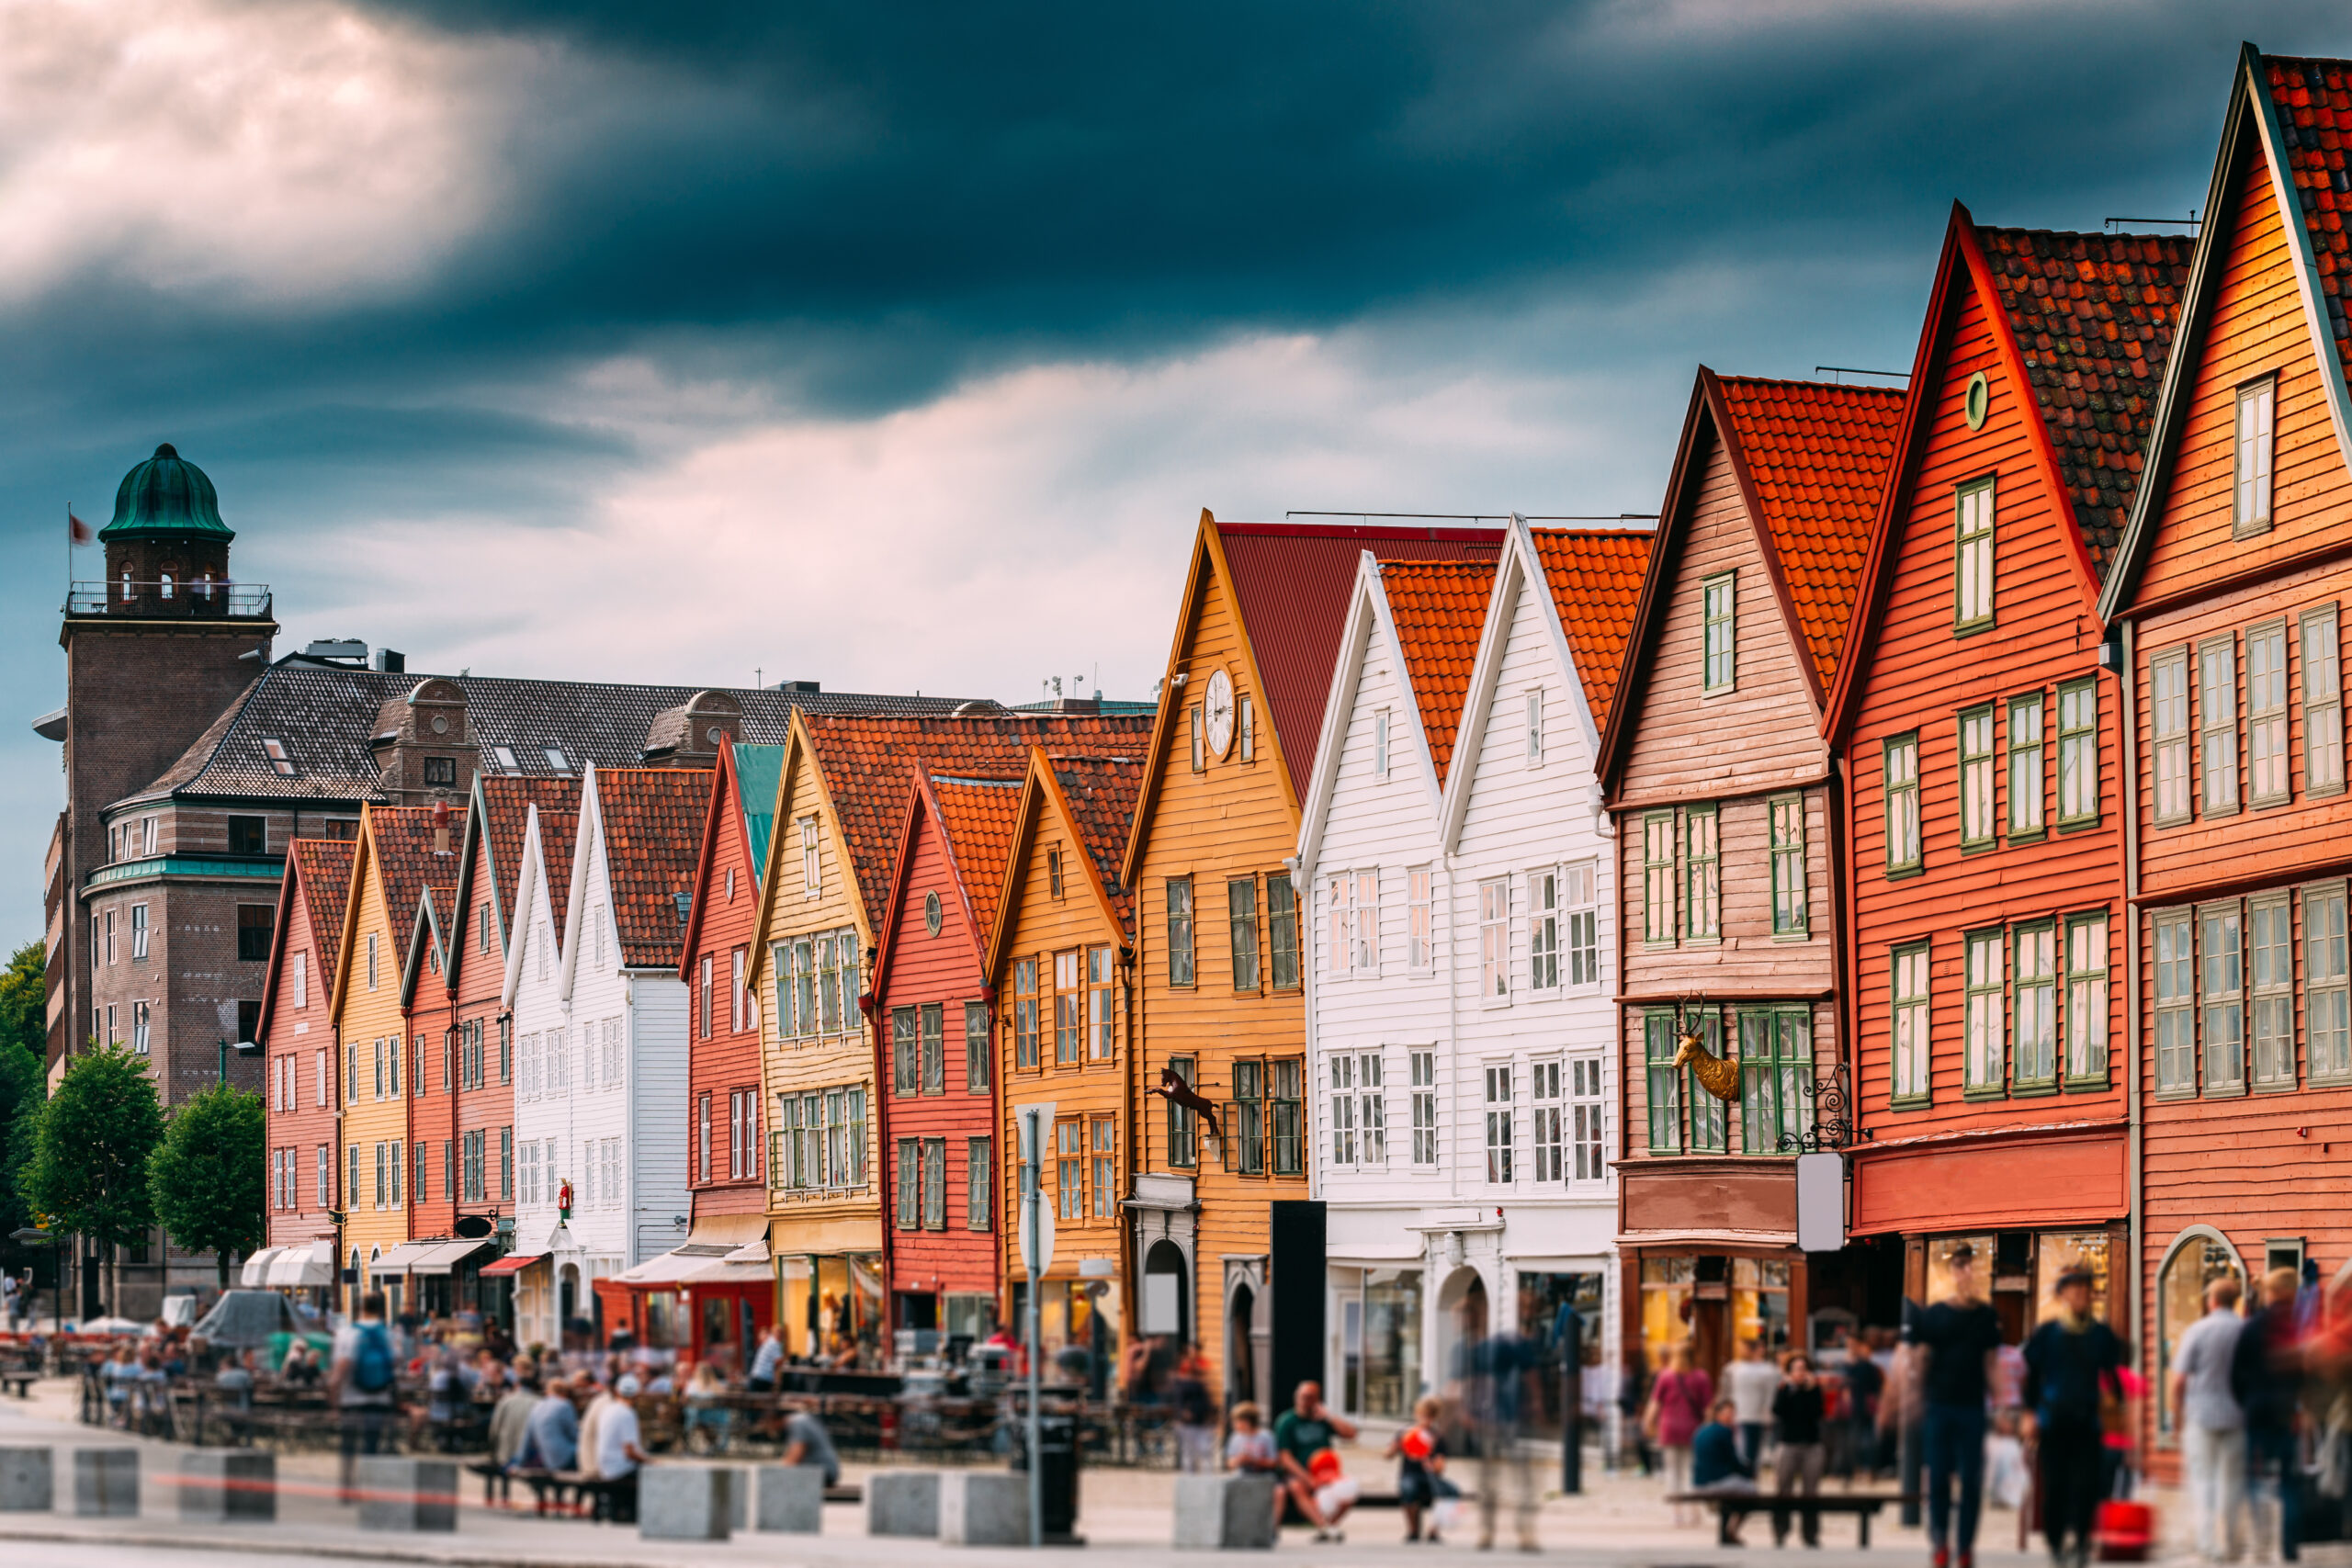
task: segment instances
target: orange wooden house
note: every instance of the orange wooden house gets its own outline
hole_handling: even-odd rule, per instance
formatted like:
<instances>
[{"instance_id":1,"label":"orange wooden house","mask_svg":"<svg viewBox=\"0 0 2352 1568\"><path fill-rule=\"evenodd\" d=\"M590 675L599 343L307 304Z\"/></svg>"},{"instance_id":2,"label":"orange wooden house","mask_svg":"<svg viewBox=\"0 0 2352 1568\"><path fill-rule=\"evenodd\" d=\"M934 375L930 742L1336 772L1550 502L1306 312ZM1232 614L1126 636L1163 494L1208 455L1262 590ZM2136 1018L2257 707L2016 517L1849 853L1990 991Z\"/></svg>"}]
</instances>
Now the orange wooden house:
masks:
<instances>
[{"instance_id":1,"label":"orange wooden house","mask_svg":"<svg viewBox=\"0 0 2352 1568\"><path fill-rule=\"evenodd\" d=\"M1870 541L1851 637L1825 726L1849 765L1849 866L1860 1122L1871 1139L1851 1151L1853 1234L1903 1239L1905 1296L1941 1299L1950 1253L1964 1242L1995 1260L1987 1279L2013 1343L2047 1314L2057 1271L2085 1262L2122 1329L2129 1291L2108 1291L2109 1266L2124 1255L2128 1205L2127 1075L2109 1043L2121 1011L2125 783L2118 682L2104 661L2097 594L2135 488L2187 272L2183 238L2033 231L1982 226L1955 206L1918 347L1894 472Z\"/></svg>"},{"instance_id":2,"label":"orange wooden house","mask_svg":"<svg viewBox=\"0 0 2352 1568\"><path fill-rule=\"evenodd\" d=\"M2138 1340L2155 1387L2209 1279L2315 1261L2324 1279L2341 1279L2352 1251L2352 1223L2337 1195L2352 1179L2352 1026L2347 1026L2346 879L2352 874L2344 755L2342 617L2352 591L2352 332L2346 327L2346 277L2352 271L2340 139L2352 130L2352 62L2264 56L2248 46L2239 62L2142 485L2103 597L2129 674L2123 768L2134 789L2127 874L2133 913L2127 1058L2141 1091ZM2158 1409L2157 1451L2170 1448L2172 1411Z\"/></svg>"}]
</instances>

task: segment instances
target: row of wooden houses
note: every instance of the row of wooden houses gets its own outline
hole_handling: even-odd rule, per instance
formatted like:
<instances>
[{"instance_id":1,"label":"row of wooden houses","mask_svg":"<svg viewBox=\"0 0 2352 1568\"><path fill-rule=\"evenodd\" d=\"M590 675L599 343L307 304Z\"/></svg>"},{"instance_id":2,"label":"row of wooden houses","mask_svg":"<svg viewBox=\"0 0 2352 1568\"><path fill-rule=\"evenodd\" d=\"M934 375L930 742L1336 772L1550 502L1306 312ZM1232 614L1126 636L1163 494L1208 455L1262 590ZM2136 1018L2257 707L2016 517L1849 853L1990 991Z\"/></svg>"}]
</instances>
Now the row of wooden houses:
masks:
<instances>
[{"instance_id":1,"label":"row of wooden houses","mask_svg":"<svg viewBox=\"0 0 2352 1568\"><path fill-rule=\"evenodd\" d=\"M2037 1321L2058 1269L2084 1263L2154 1379L2215 1273L2352 1263L2352 1234L2324 1194L2352 1162L2352 1067L2339 604L2352 586L2352 328L2346 325L2348 67L2244 51L2201 225L2193 237L2001 229L1954 207L1904 389L1698 374L1656 526L1200 525L1158 705L879 715L796 710L779 744L746 742L737 699L707 692L661 716L636 767L590 767L578 778L475 776L453 807L369 806L355 843L298 843L287 869L263 1019L272 1092L273 1243L331 1249L345 1286L381 1278L426 1306L496 1305L529 1341L625 1324L645 1342L737 1359L773 1323L797 1355L891 1357L904 1335L979 1336L1023 1306L1012 1223L1019 1111L1052 1105L1042 1177L1057 1238L1039 1303L1048 1346L1082 1348L1102 1377L1140 1337L1196 1340L1236 1400L1320 1372L1341 1410L1381 1419L1440 1382L1464 1327L1523 1331L1560 1372L1688 1342L1718 1363L1739 1339L1818 1347L1939 1293L1953 1248L1973 1244L2013 1335ZM1844 1246L1799 1250L1793 1153L1845 1156ZM424 680L405 699L419 734L467 732L464 687Z\"/></svg>"}]
</instances>

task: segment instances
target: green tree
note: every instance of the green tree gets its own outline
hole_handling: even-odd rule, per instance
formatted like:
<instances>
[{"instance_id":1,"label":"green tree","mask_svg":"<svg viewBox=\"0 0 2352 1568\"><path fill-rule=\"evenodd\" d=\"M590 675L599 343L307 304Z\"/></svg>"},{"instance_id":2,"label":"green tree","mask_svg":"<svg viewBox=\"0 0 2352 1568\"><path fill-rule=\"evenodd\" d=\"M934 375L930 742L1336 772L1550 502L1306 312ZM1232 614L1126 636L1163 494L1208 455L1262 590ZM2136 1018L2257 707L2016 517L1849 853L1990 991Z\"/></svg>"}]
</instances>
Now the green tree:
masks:
<instances>
[{"instance_id":1,"label":"green tree","mask_svg":"<svg viewBox=\"0 0 2352 1568\"><path fill-rule=\"evenodd\" d=\"M195 1095L175 1108L148 1161L150 1200L169 1238L185 1252L214 1251L221 1289L227 1289L230 1254L257 1249L265 1235L266 1115L262 1097L223 1083Z\"/></svg>"},{"instance_id":2,"label":"green tree","mask_svg":"<svg viewBox=\"0 0 2352 1568\"><path fill-rule=\"evenodd\" d=\"M30 1055L37 1066L46 1058L46 1017L45 952L43 943L38 940L25 943L12 954L5 970L0 972L0 1053L12 1046Z\"/></svg>"},{"instance_id":3,"label":"green tree","mask_svg":"<svg viewBox=\"0 0 2352 1568\"><path fill-rule=\"evenodd\" d=\"M163 1134L163 1117L154 1087L137 1058L119 1046L74 1055L38 1119L29 1158L18 1183L22 1195L58 1235L77 1235L102 1243L126 1247L142 1241L154 1223L147 1164Z\"/></svg>"},{"instance_id":4,"label":"green tree","mask_svg":"<svg viewBox=\"0 0 2352 1568\"><path fill-rule=\"evenodd\" d=\"M35 1252L10 1239L14 1231L29 1225L34 1215L19 1187L21 1171L28 1165L46 1095L45 1079L38 1058L11 1045L0 1043L0 1264L13 1273L35 1259Z\"/></svg>"}]
</instances>

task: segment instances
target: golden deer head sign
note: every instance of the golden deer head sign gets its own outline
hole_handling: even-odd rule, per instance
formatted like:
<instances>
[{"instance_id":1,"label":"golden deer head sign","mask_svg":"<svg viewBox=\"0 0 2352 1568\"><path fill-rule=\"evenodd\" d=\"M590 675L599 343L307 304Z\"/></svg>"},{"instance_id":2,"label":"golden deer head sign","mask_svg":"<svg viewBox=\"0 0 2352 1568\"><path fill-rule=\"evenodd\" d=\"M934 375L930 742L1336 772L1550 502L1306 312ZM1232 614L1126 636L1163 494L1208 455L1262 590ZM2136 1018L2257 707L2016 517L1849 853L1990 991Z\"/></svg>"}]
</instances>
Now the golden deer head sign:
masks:
<instances>
[{"instance_id":1,"label":"golden deer head sign","mask_svg":"<svg viewBox=\"0 0 2352 1568\"><path fill-rule=\"evenodd\" d=\"M1704 1047L1700 1013L1695 1010L1685 1018L1678 1007L1679 1046L1672 1065L1678 1068L1688 1066L1700 1087L1713 1097L1727 1102L1737 1099L1740 1083L1740 1068L1736 1058L1714 1055Z\"/></svg>"}]
</instances>

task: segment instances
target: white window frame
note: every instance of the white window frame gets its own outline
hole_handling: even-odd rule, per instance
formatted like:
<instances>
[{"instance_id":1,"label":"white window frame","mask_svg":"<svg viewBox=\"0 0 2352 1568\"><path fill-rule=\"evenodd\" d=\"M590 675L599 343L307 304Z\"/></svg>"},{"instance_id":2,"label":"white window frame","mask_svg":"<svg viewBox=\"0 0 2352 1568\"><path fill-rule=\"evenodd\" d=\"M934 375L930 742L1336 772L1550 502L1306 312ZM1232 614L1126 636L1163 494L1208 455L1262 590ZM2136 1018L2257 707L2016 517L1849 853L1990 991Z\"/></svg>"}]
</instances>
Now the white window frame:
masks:
<instances>
[{"instance_id":1,"label":"white window frame","mask_svg":"<svg viewBox=\"0 0 2352 1568\"><path fill-rule=\"evenodd\" d=\"M1568 863L1561 869L1562 945L1566 953L1562 983L1573 990L1599 984L1602 978L1599 936L1599 862L1589 860Z\"/></svg>"},{"instance_id":2,"label":"white window frame","mask_svg":"<svg viewBox=\"0 0 2352 1568\"><path fill-rule=\"evenodd\" d=\"M1429 866L1408 869L1408 968L1415 972L1426 972L1433 967L1433 873Z\"/></svg>"},{"instance_id":3,"label":"white window frame","mask_svg":"<svg viewBox=\"0 0 2352 1568\"><path fill-rule=\"evenodd\" d=\"M2245 537L2267 532L2274 522L2275 439L2277 377L2271 374L2237 388L2233 412L2233 537Z\"/></svg>"},{"instance_id":4,"label":"white window frame","mask_svg":"<svg viewBox=\"0 0 2352 1568\"><path fill-rule=\"evenodd\" d=\"M1391 711L1383 707L1375 711L1373 716L1372 758L1372 775L1376 782L1386 782L1391 773Z\"/></svg>"},{"instance_id":5,"label":"white window frame","mask_svg":"<svg viewBox=\"0 0 2352 1568\"><path fill-rule=\"evenodd\" d=\"M1524 698L1526 735L1526 761L1531 767L1541 767L1544 760L1545 740L1544 728L1544 690L1540 686L1528 690Z\"/></svg>"},{"instance_id":6,"label":"white window frame","mask_svg":"<svg viewBox=\"0 0 2352 1568\"><path fill-rule=\"evenodd\" d=\"M1486 1181L1488 1186L1512 1187L1516 1183L1515 1138L1515 1071L1513 1063L1504 1061L1483 1064Z\"/></svg>"},{"instance_id":7,"label":"white window frame","mask_svg":"<svg viewBox=\"0 0 2352 1568\"><path fill-rule=\"evenodd\" d=\"M1531 1061L1529 1075L1532 1170L1532 1179L1539 1186L1564 1182L1566 1150L1565 1133L1566 1097L1564 1091L1566 1072L1562 1057L1547 1056Z\"/></svg>"},{"instance_id":8,"label":"white window frame","mask_svg":"<svg viewBox=\"0 0 2352 1568\"><path fill-rule=\"evenodd\" d=\"M1576 1185L1594 1185L1607 1180L1607 1098L1603 1088L1605 1055L1600 1054L1574 1055L1566 1058L1568 1072L1567 1099L1571 1156L1566 1179Z\"/></svg>"},{"instance_id":9,"label":"white window frame","mask_svg":"<svg viewBox=\"0 0 2352 1568\"><path fill-rule=\"evenodd\" d=\"M801 818L798 822L805 900L814 901L822 896L822 878L820 832L818 816L811 814Z\"/></svg>"},{"instance_id":10,"label":"white window frame","mask_svg":"<svg viewBox=\"0 0 2352 1568\"><path fill-rule=\"evenodd\" d=\"M2249 627L2245 634L2246 798L2254 806L2282 804L2290 799L2289 723L2290 698L2287 622L2281 617Z\"/></svg>"},{"instance_id":11,"label":"white window frame","mask_svg":"<svg viewBox=\"0 0 2352 1568\"><path fill-rule=\"evenodd\" d=\"M1561 987L1560 939L1560 869L1555 866L1540 867L1527 874L1529 948L1527 975L1531 993L1556 992Z\"/></svg>"},{"instance_id":12,"label":"white window frame","mask_svg":"<svg viewBox=\"0 0 2352 1568\"><path fill-rule=\"evenodd\" d=\"M2197 648L2197 694L2199 741L2198 795L2204 816L2234 815L2242 807L2239 768L2237 657L2234 633L2203 640Z\"/></svg>"},{"instance_id":13,"label":"white window frame","mask_svg":"<svg viewBox=\"0 0 2352 1568\"><path fill-rule=\"evenodd\" d=\"M1432 1049L1412 1049L1408 1052L1412 1124L1411 1129L1411 1164L1416 1168L1435 1169L1440 1162L1436 1052Z\"/></svg>"},{"instance_id":14,"label":"white window frame","mask_svg":"<svg viewBox=\"0 0 2352 1568\"><path fill-rule=\"evenodd\" d=\"M2336 607L2333 603L2302 612L2299 621L2305 795L2341 794L2345 787L2345 748L2339 639Z\"/></svg>"},{"instance_id":15,"label":"white window frame","mask_svg":"<svg viewBox=\"0 0 2352 1568\"><path fill-rule=\"evenodd\" d=\"M1334 1167L1352 1168L1358 1164L1356 1055L1343 1051L1331 1054L1329 1072L1329 1156Z\"/></svg>"},{"instance_id":16,"label":"white window frame","mask_svg":"<svg viewBox=\"0 0 2352 1568\"><path fill-rule=\"evenodd\" d=\"M1505 1006L1510 1001L1510 879L1499 877L1482 881L1477 887L1480 953L1480 999L1483 1006Z\"/></svg>"},{"instance_id":17,"label":"white window frame","mask_svg":"<svg viewBox=\"0 0 2352 1568\"><path fill-rule=\"evenodd\" d=\"M2301 971L2306 1043L2306 1081L2313 1085L2352 1081L2352 1000L2347 994L2347 912L2346 882L2339 880L2307 886L2301 890Z\"/></svg>"}]
</instances>

